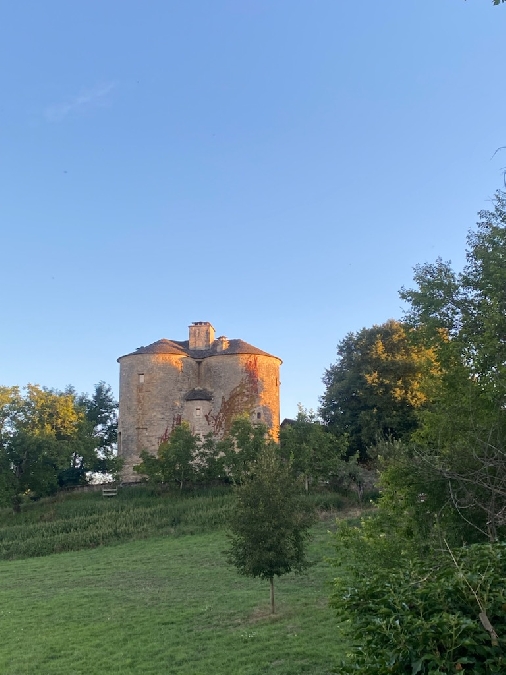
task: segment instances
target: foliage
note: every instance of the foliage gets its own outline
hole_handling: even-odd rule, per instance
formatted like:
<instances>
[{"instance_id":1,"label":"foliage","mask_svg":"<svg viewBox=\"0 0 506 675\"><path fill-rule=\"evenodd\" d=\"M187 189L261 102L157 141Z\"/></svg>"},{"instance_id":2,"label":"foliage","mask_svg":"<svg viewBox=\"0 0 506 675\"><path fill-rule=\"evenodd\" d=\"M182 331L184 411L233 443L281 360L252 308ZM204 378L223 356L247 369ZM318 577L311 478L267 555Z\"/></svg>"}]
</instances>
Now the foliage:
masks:
<instances>
[{"instance_id":1,"label":"foliage","mask_svg":"<svg viewBox=\"0 0 506 675\"><path fill-rule=\"evenodd\" d=\"M192 432L187 422L183 422L180 426L176 426L172 431L168 439L160 444L156 457L144 450L141 454L141 464L134 467L135 472L146 475L152 482L166 483L177 482L182 490L185 483L191 481L196 475L195 463L197 459L198 446L200 437Z\"/></svg>"},{"instance_id":2,"label":"foliage","mask_svg":"<svg viewBox=\"0 0 506 675\"><path fill-rule=\"evenodd\" d=\"M250 476L236 490L236 502L230 521L231 534L228 561L235 566L241 574L269 580L271 585L271 610L274 614L274 577L283 575L293 571L301 571L307 566L306 549L309 528L313 520L313 515L301 497L299 487L293 478L290 466L280 459L273 444L266 443L255 462L250 465Z\"/></svg>"},{"instance_id":3,"label":"foliage","mask_svg":"<svg viewBox=\"0 0 506 675\"><path fill-rule=\"evenodd\" d=\"M310 482L317 484L322 480L327 480L339 474L342 469L346 464L343 459L346 453L346 442L344 437L337 437L329 432L328 428L320 422L314 411L305 409L299 404L297 418L291 423L283 427L280 432L280 454L290 465L295 475L303 478L306 491L308 490Z\"/></svg>"},{"instance_id":4,"label":"foliage","mask_svg":"<svg viewBox=\"0 0 506 675\"><path fill-rule=\"evenodd\" d=\"M0 464L2 471L0 482L0 503L11 503L18 512L22 493L35 498L55 493L60 487L71 484L86 483L89 472L107 472L115 467L111 411L102 414L103 402L97 395L99 391L102 398L107 394L109 408L115 408L110 389L103 383L99 383L94 398L78 397L72 387L63 392L28 384L23 393L18 387L0 387ZM100 432L108 423L107 448Z\"/></svg>"},{"instance_id":5,"label":"foliage","mask_svg":"<svg viewBox=\"0 0 506 675\"><path fill-rule=\"evenodd\" d=\"M401 297L409 303L405 318L411 344L433 352L439 370L426 380L428 401L417 409L418 427L402 441L384 440L377 445L382 494L376 518L365 521L360 529L341 528L337 544L353 562L350 584L337 579L332 603L356 640L356 648L340 672L397 673L437 673L466 672L479 674L504 672L505 599L503 582L506 566L506 336L506 193L498 192L492 209L480 212L477 230L468 234L467 263L459 275L441 260L415 268L415 289L402 289Z\"/></svg>"},{"instance_id":6,"label":"foliage","mask_svg":"<svg viewBox=\"0 0 506 675\"><path fill-rule=\"evenodd\" d=\"M258 457L264 448L269 437L267 425L259 423L253 424L247 414L233 418L229 433L225 438L217 443L217 448L222 458L224 470L228 478L235 484L240 484L248 472L248 468Z\"/></svg>"},{"instance_id":7,"label":"foliage","mask_svg":"<svg viewBox=\"0 0 506 675\"><path fill-rule=\"evenodd\" d=\"M427 389L430 377L436 376L438 371L434 350L429 346L413 343L408 337L409 329L398 321L390 320L384 324L349 334L337 346L338 361L327 370L323 379L326 389L321 399L321 415L328 427L338 436L347 438L349 455L358 454L361 460L367 459L367 449L376 443L379 438L407 439L418 425L417 411L428 402Z\"/></svg>"},{"instance_id":8,"label":"foliage","mask_svg":"<svg viewBox=\"0 0 506 675\"><path fill-rule=\"evenodd\" d=\"M475 675L504 672L506 661L504 655L506 624L504 609L506 598L503 581L506 570L506 544L477 544L459 549L450 555L417 556L389 519L384 517L365 520L359 529L343 525L338 532L338 552L347 551L335 563L343 570L343 560L353 559L353 566L335 580L332 604L337 611L341 626L354 639L355 645L338 671L343 673L366 672L372 675L469 672Z\"/></svg>"},{"instance_id":9,"label":"foliage","mask_svg":"<svg viewBox=\"0 0 506 675\"><path fill-rule=\"evenodd\" d=\"M497 538L506 521L506 264L506 192L497 192L491 210L480 211L477 229L468 234L467 263L462 273L456 275L448 264L438 260L435 265L424 265L415 269L416 289L402 289L400 296L410 304L405 318L419 340L437 351L441 372L438 386L433 392L431 406L426 409L421 417L421 425L413 439L421 449L419 453L432 468L432 473L444 479L444 496L462 517L462 527L473 526L492 542Z\"/></svg>"},{"instance_id":10,"label":"foliage","mask_svg":"<svg viewBox=\"0 0 506 675\"><path fill-rule=\"evenodd\" d=\"M105 473L109 471L113 472L121 468L115 459L118 429L118 403L115 399L111 386L101 380L95 387L92 397L82 395L77 398L77 403L85 412L85 417L95 441L96 456L94 464L93 471Z\"/></svg>"},{"instance_id":11,"label":"foliage","mask_svg":"<svg viewBox=\"0 0 506 675\"><path fill-rule=\"evenodd\" d=\"M151 482L169 484L176 481L182 490L184 485L206 482L223 481L241 482L250 463L254 461L265 444L268 436L268 428L263 424L252 424L248 416L238 416L233 420L228 435L219 442L211 432L202 438L200 434L192 432L190 426L185 422L175 427L167 440L161 443L156 456L146 451L141 452L141 463L133 468L136 472L147 477Z\"/></svg>"}]
</instances>

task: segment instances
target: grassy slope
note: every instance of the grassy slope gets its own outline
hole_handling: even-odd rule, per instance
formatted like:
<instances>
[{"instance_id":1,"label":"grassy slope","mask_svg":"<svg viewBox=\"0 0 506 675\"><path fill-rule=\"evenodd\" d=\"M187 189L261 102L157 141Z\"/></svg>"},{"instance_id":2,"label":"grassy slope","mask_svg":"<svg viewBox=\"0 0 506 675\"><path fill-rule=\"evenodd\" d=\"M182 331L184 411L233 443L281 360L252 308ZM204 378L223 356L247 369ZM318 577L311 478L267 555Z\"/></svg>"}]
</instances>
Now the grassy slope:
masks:
<instances>
[{"instance_id":1,"label":"grassy slope","mask_svg":"<svg viewBox=\"0 0 506 675\"><path fill-rule=\"evenodd\" d=\"M104 499L100 493L63 495L58 497L24 505L22 513L15 515L8 509L0 509L0 558L4 560L48 555L52 553L83 549L163 535L177 535L209 532L225 527L233 502L230 489L202 490L196 493L165 493L158 495L148 488L123 488L114 499ZM320 510L336 509L343 505L343 498L333 493L309 495L310 502Z\"/></svg>"},{"instance_id":2,"label":"grassy slope","mask_svg":"<svg viewBox=\"0 0 506 675\"><path fill-rule=\"evenodd\" d=\"M159 537L117 545L23 560L0 562L1 603L0 608L0 672L9 675L93 675L97 674L148 675L175 673L179 675L256 675L263 673L286 675L330 673L343 650L333 612L327 606L331 569L323 559L333 551L326 523L316 526L310 557L317 562L305 576L290 575L277 580L278 615L269 617L268 583L241 577L225 563L222 553L228 543L222 531L176 537Z\"/></svg>"}]
</instances>

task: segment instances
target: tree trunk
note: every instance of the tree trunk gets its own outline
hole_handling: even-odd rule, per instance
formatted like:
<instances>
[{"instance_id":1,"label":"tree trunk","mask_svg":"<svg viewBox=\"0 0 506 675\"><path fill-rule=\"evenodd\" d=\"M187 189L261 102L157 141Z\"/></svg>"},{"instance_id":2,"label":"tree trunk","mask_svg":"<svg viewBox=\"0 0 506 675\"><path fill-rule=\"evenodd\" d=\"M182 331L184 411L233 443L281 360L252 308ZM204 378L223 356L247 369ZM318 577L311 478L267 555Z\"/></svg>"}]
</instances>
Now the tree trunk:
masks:
<instances>
[{"instance_id":1,"label":"tree trunk","mask_svg":"<svg viewBox=\"0 0 506 675\"><path fill-rule=\"evenodd\" d=\"M275 614L275 610L274 589L274 579L272 576L270 579L270 598L271 610L271 614Z\"/></svg>"},{"instance_id":2,"label":"tree trunk","mask_svg":"<svg viewBox=\"0 0 506 675\"><path fill-rule=\"evenodd\" d=\"M13 496L12 497L12 502L13 514L17 514L21 513L21 504L22 500L20 495L15 495Z\"/></svg>"},{"instance_id":3,"label":"tree trunk","mask_svg":"<svg viewBox=\"0 0 506 675\"><path fill-rule=\"evenodd\" d=\"M304 478L305 487L305 491L308 492L309 483L309 479L307 475L305 475Z\"/></svg>"}]
</instances>

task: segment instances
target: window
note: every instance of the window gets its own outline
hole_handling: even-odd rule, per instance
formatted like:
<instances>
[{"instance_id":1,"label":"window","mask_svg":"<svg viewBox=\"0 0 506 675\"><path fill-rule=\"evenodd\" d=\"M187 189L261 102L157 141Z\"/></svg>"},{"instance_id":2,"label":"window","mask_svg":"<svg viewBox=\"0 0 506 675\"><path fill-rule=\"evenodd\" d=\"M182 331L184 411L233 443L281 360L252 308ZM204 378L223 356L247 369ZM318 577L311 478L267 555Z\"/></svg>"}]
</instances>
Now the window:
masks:
<instances>
[{"instance_id":1,"label":"window","mask_svg":"<svg viewBox=\"0 0 506 675\"><path fill-rule=\"evenodd\" d=\"M139 384L144 384L144 378L145 378L144 374L139 374Z\"/></svg>"},{"instance_id":2,"label":"window","mask_svg":"<svg viewBox=\"0 0 506 675\"><path fill-rule=\"evenodd\" d=\"M195 410L195 414L196 416L200 416L201 414L201 408L196 408Z\"/></svg>"},{"instance_id":3,"label":"window","mask_svg":"<svg viewBox=\"0 0 506 675\"><path fill-rule=\"evenodd\" d=\"M261 419L261 412L257 412L256 417L258 418L256 419Z\"/></svg>"}]
</instances>

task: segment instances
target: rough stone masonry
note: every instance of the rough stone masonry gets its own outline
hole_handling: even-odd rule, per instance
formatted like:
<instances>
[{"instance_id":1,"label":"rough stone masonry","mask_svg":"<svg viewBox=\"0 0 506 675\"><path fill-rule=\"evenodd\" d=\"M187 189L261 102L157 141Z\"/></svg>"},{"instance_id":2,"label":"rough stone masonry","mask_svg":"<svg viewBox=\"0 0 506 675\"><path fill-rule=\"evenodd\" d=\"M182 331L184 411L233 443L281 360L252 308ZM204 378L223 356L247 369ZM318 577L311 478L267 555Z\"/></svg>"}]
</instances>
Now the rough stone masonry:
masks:
<instances>
[{"instance_id":1,"label":"rough stone masonry","mask_svg":"<svg viewBox=\"0 0 506 675\"><path fill-rule=\"evenodd\" d=\"M120 372L118 455L124 459L123 481L135 480L137 476L132 467L140 462L140 454L143 449L156 454L161 442L166 439L174 427L186 420L194 432L204 435L211 432L219 439L226 434L234 417L246 413L253 422L262 422L267 425L273 437L277 438L279 429L279 368L282 362L278 357L269 354L239 339L215 338L215 330L209 322L194 322L189 328L189 339L185 341L162 339L119 358Z\"/></svg>"}]
</instances>

